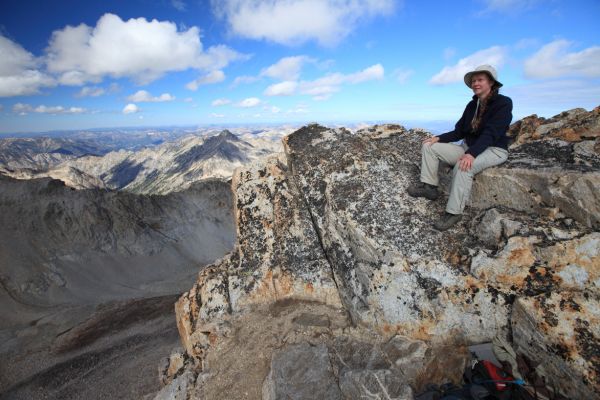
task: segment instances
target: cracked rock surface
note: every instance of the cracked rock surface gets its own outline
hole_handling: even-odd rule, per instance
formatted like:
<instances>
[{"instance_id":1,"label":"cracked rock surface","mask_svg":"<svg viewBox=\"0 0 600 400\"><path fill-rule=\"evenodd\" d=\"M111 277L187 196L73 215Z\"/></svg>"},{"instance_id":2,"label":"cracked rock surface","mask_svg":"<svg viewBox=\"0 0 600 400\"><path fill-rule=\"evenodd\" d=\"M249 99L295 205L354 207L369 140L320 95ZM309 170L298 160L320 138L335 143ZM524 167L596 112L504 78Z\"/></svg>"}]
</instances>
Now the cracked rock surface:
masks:
<instances>
[{"instance_id":1,"label":"cracked rock surface","mask_svg":"<svg viewBox=\"0 0 600 400\"><path fill-rule=\"evenodd\" d=\"M308 376L335 382L333 398L360 398L370 392L374 398L409 398L426 383L452 381L451 372L461 373L466 359L457 349L502 335L510 339L517 350L544 368L566 398L597 398L600 391L599 363L600 209L600 153L597 143L600 110L576 110L545 120L530 116L510 128L515 139L508 162L477 175L473 188L473 200L461 222L443 234L433 229L431 224L445 208L445 196L433 202L409 197L404 190L419 177L420 143L429 133L393 125L376 126L356 132L313 125L305 126L284 139L285 155L235 172L233 186L238 242L233 252L199 273L198 281L176 304L177 325L187 354L195 361L184 368L197 374L196 384L186 392L193 398L308 398L284 392ZM303 360L315 352L313 369L286 370L286 363ZM340 340L346 340L356 362L335 356ZM385 352L394 341L413 344L397 346L393 360ZM371 351L361 347L368 335ZM438 358L432 357L446 346L451 346ZM338 359L339 364L326 364L327 359ZM233 385L238 394L226 390Z\"/></svg>"}]
</instances>

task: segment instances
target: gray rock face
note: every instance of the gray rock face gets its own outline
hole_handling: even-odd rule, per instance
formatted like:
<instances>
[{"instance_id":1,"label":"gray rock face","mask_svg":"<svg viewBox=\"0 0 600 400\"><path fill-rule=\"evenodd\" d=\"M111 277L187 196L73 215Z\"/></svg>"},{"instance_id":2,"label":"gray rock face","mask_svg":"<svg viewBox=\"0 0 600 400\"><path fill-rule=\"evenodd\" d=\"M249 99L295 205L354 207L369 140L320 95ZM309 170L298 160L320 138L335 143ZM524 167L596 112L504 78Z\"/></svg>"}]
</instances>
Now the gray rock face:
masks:
<instances>
[{"instance_id":1,"label":"gray rock face","mask_svg":"<svg viewBox=\"0 0 600 400\"><path fill-rule=\"evenodd\" d=\"M220 134L211 136L185 136L176 141L163 143L157 146L136 151L124 151L112 152L102 157L83 157L67 161L63 164L101 179L106 186L113 189L120 189L135 193L146 194L165 194L186 189L195 182L212 178L230 179L234 169L282 150L279 141L257 137L244 140L224 129ZM53 177L58 171L52 170L47 172Z\"/></svg>"},{"instance_id":2,"label":"gray rock face","mask_svg":"<svg viewBox=\"0 0 600 400\"><path fill-rule=\"evenodd\" d=\"M336 383L329 357L329 353L326 346L322 344L313 347L308 344L298 344L287 348L283 351L274 354L271 364L271 370L263 385L263 400L270 400L287 399L296 400L313 398L318 399L342 399L342 395L339 387Z\"/></svg>"},{"instance_id":3,"label":"gray rock face","mask_svg":"<svg viewBox=\"0 0 600 400\"><path fill-rule=\"evenodd\" d=\"M46 169L69 159L82 156L88 154L103 154L105 152L101 146L91 141L69 139L67 138L52 138L44 137L42 138L14 138L0 139L0 168L9 169L18 169L23 168L37 170Z\"/></svg>"},{"instance_id":4,"label":"gray rock face","mask_svg":"<svg viewBox=\"0 0 600 400\"><path fill-rule=\"evenodd\" d=\"M402 339L397 337L381 347L372 343L356 341L348 337L340 337L330 345L331 349L323 343L314 346L304 343L289 346L274 354L268 374L263 385L263 400L292 399L412 399L412 389L407 383L406 376L420 372L425 361L425 343ZM405 365L403 369L399 368L400 363ZM404 351L397 351L401 347Z\"/></svg>"},{"instance_id":5,"label":"gray rock face","mask_svg":"<svg viewBox=\"0 0 600 400\"><path fill-rule=\"evenodd\" d=\"M236 172L233 182L239 243L234 252L200 273L195 286L180 299L176 307L178 326L187 353L200 360L207 360L236 337L239 316L261 315L258 310L281 301L311 301L347 312L354 325L367 327L386 341L397 334L428 343L434 353L442 346L480 343L515 330L510 320L517 304L530 302L535 298L554 298L552 304L565 308L574 293L590 302L586 307L571 307L564 324L549 324L539 342L568 348L568 352L552 352L542 361L572 372L560 375L569 382L556 381L560 391L574 399L580 393L600 393L600 379L593 368L598 340L599 277L598 186L600 155L584 142L595 139L594 133L577 132L579 146L558 144L559 136L526 141L513 148L508 162L478 175L473 190L473 201L461 223L444 233L433 230L432 223L445 207L445 198L433 202L409 197L404 190L419 175L420 143L427 133L395 126L379 126L352 133L344 129L332 129L310 124L284 139L285 159L273 160ZM351 368L336 375L346 391L362 385L370 391L377 382L385 382L384 386L402 391L396 375L387 375L393 368L388 360L386 365ZM595 127L598 112L566 114L561 133L574 124ZM587 326L580 345L569 346L567 331L582 332L581 326ZM420 377L406 373L405 383L417 388ZM280 317L264 314L264 324L276 324ZM534 352L532 343L518 339L515 343ZM462 370L460 359L450 367L437 371ZM577 147L586 149L586 160L575 156ZM539 303L542 315L548 316L552 309ZM253 346L252 342L240 338L239 346ZM371 357L354 348L362 361ZM528 311L535 322L535 307ZM424 362L433 371L437 365Z\"/></svg>"},{"instance_id":6,"label":"gray rock face","mask_svg":"<svg viewBox=\"0 0 600 400\"><path fill-rule=\"evenodd\" d=\"M557 294L520 299L516 302L511 319L514 341L517 351L525 355L536 365L541 365L538 369L550 385L573 399L591 399L598 398L598 393L593 382L597 382L600 371L599 343L600 331L600 310L596 299L591 300L583 295L574 293L565 295ZM580 368L572 368L573 355L579 355L576 362L582 364ZM587 318L580 318L585 314Z\"/></svg>"},{"instance_id":7,"label":"gray rock face","mask_svg":"<svg viewBox=\"0 0 600 400\"><path fill-rule=\"evenodd\" d=\"M49 307L72 304L97 304L108 300L176 293L180 293L186 281L195 274L195 265L208 263L220 257L231 249L235 236L231 207L231 193L228 184L218 181L202 183L186 191L166 196L145 196L99 190L73 190L58 180L46 179L22 181L0 176L0 312L3 328L35 318L39 312L46 312Z\"/></svg>"}]
</instances>

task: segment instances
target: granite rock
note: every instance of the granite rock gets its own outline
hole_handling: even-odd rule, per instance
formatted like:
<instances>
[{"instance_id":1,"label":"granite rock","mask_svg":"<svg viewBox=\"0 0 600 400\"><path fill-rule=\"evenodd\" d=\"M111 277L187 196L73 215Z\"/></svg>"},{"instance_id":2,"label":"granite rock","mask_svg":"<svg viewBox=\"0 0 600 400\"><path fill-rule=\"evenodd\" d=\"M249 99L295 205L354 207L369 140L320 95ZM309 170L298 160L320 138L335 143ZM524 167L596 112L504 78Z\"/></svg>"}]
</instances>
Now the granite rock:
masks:
<instances>
[{"instance_id":1,"label":"granite rock","mask_svg":"<svg viewBox=\"0 0 600 400\"><path fill-rule=\"evenodd\" d=\"M326 348L330 359L344 360L331 364L342 395L351 397L360 387L371 393L377 385L402 397L407 384L414 390L427 381L449 379L449 371L462 371L467 358L446 356L465 345L490 341L495 335L514 336L514 344L521 353L533 356L543 348L564 348L564 334L582 337L564 351L549 352L545 358L562 394L598 393L597 357L599 276L600 159L596 144L599 109L588 112L578 109L547 120L529 117L511 127L517 138L507 162L477 175L473 188L473 200L460 224L441 234L431 226L446 204L443 197L433 202L408 196L405 188L418 178L421 141L430 134L421 130L408 130L396 125L376 126L354 132L315 125L305 126L284 139L284 155L236 172L232 183L239 240L233 253L200 272L197 282L175 305L179 330L188 354L199 361L197 369L210 371L228 346L258 346L257 336L240 334L255 319L273 332L294 325L293 332L302 332L314 348ZM352 329L366 329L378 338L369 346L355 336L347 337L347 328L330 328L331 319L305 310L318 304L348 315ZM283 332L268 340L272 350L297 343L298 333ZM286 314L263 311L284 301L293 306L297 323L285 322ZM386 345L396 334L414 342L407 347ZM335 343L348 339L352 353L344 359ZM543 330L535 331L552 312L564 323L546 323ZM576 317L559 308L586 303L576 311ZM527 340L536 333L537 344Z\"/></svg>"}]
</instances>

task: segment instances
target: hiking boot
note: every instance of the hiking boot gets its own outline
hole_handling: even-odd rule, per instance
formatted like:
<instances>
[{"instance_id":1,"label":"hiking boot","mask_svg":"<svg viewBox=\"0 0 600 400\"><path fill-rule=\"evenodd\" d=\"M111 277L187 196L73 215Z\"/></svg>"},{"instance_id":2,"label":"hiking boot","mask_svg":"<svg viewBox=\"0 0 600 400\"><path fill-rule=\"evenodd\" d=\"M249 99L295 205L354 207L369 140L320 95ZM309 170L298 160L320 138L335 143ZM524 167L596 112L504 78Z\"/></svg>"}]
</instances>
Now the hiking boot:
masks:
<instances>
[{"instance_id":1,"label":"hiking boot","mask_svg":"<svg viewBox=\"0 0 600 400\"><path fill-rule=\"evenodd\" d=\"M444 231L448 229L453 226L461 220L462 216L461 214L451 214L446 212L439 220L434 223L434 228L440 231Z\"/></svg>"},{"instance_id":2,"label":"hiking boot","mask_svg":"<svg viewBox=\"0 0 600 400\"><path fill-rule=\"evenodd\" d=\"M438 198L439 194L437 186L435 186L421 182L408 186L407 192L410 196L415 197L424 197L430 200L435 200Z\"/></svg>"}]
</instances>

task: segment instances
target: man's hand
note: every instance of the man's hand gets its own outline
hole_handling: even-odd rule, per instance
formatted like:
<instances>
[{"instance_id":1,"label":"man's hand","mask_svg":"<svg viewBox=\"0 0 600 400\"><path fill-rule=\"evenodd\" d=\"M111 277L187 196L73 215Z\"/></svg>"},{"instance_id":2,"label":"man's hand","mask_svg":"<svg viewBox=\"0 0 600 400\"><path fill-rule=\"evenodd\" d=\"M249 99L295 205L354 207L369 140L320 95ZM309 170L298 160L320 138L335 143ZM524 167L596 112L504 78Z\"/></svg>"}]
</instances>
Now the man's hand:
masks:
<instances>
[{"instance_id":1,"label":"man's hand","mask_svg":"<svg viewBox=\"0 0 600 400\"><path fill-rule=\"evenodd\" d=\"M471 154L464 154L458 161L459 166L460 170L464 171L468 171L472 168L472 164L475 159Z\"/></svg>"},{"instance_id":2,"label":"man's hand","mask_svg":"<svg viewBox=\"0 0 600 400\"><path fill-rule=\"evenodd\" d=\"M424 140L423 139L423 144L427 144L431 145L438 142L439 141L439 137L435 136L431 137L430 137Z\"/></svg>"}]
</instances>

